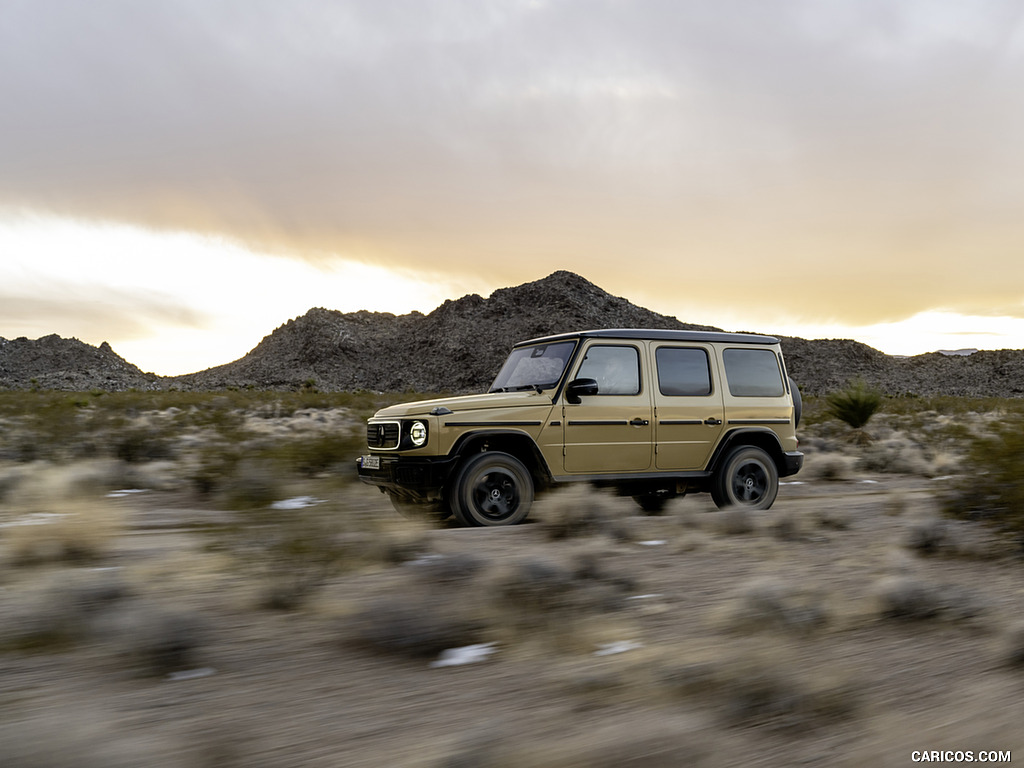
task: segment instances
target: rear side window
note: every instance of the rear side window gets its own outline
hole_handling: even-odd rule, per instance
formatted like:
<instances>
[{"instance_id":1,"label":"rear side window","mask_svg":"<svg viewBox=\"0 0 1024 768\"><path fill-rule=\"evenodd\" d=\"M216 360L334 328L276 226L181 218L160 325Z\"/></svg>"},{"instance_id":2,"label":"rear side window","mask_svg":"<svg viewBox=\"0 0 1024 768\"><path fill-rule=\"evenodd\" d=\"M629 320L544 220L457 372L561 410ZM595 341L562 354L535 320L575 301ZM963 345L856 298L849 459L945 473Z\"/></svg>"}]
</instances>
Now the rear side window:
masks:
<instances>
[{"instance_id":1,"label":"rear side window","mask_svg":"<svg viewBox=\"0 0 1024 768\"><path fill-rule=\"evenodd\" d=\"M663 396L709 396L712 390L708 355L704 349L695 348L658 347L656 351L656 359L659 390Z\"/></svg>"},{"instance_id":2,"label":"rear side window","mask_svg":"<svg viewBox=\"0 0 1024 768\"><path fill-rule=\"evenodd\" d=\"M629 346L594 345L588 349L577 374L577 378L591 378L598 381L598 395L637 395L640 391L639 353L635 347Z\"/></svg>"},{"instance_id":3,"label":"rear side window","mask_svg":"<svg viewBox=\"0 0 1024 768\"><path fill-rule=\"evenodd\" d=\"M739 397L778 397L784 394L785 390L777 356L771 349L737 349L724 350L723 358L730 394Z\"/></svg>"}]
</instances>

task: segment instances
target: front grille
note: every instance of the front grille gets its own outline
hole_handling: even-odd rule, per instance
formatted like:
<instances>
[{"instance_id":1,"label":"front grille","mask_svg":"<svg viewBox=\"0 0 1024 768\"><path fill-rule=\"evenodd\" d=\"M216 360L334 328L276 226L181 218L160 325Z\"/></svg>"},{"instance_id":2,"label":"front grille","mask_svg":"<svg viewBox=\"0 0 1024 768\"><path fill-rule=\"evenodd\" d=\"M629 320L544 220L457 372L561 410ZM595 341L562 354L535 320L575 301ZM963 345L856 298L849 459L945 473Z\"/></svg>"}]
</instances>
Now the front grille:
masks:
<instances>
[{"instance_id":1,"label":"front grille","mask_svg":"<svg viewBox=\"0 0 1024 768\"><path fill-rule=\"evenodd\" d=\"M369 448L386 449L395 449L398 447L400 438L400 426L398 422L372 422L367 424L367 443Z\"/></svg>"}]
</instances>

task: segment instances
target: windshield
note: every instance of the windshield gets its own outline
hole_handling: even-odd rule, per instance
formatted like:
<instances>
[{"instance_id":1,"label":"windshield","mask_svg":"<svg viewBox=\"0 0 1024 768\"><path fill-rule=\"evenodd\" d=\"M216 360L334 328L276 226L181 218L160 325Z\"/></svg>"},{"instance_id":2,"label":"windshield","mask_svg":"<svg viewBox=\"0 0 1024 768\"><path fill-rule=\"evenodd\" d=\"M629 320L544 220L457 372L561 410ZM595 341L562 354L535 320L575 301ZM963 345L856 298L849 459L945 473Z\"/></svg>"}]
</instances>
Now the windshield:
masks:
<instances>
[{"instance_id":1,"label":"windshield","mask_svg":"<svg viewBox=\"0 0 1024 768\"><path fill-rule=\"evenodd\" d=\"M576 344L574 340L517 348L512 351L490 388L490 392L523 390L534 389L538 390L554 387L560 380Z\"/></svg>"}]
</instances>

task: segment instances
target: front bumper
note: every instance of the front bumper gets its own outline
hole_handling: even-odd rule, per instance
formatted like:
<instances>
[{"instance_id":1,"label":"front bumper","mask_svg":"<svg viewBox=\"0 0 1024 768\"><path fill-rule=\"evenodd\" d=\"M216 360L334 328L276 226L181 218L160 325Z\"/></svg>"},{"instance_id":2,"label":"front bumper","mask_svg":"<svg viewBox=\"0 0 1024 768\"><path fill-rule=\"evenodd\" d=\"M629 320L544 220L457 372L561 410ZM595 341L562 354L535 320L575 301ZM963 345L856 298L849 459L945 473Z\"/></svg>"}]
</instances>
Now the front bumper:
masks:
<instances>
[{"instance_id":1,"label":"front bumper","mask_svg":"<svg viewBox=\"0 0 1024 768\"><path fill-rule=\"evenodd\" d=\"M779 477L785 477L790 476L799 472L802 467L804 459L804 453L797 451L793 452L787 452L783 454L783 463L780 468Z\"/></svg>"},{"instance_id":2,"label":"front bumper","mask_svg":"<svg viewBox=\"0 0 1024 768\"><path fill-rule=\"evenodd\" d=\"M366 484L373 485L399 498L420 503L436 501L441 500L444 487L456 464L457 457L405 457L398 455L373 454L379 457L380 464L379 469L365 469L361 456L356 461L359 479Z\"/></svg>"}]
</instances>

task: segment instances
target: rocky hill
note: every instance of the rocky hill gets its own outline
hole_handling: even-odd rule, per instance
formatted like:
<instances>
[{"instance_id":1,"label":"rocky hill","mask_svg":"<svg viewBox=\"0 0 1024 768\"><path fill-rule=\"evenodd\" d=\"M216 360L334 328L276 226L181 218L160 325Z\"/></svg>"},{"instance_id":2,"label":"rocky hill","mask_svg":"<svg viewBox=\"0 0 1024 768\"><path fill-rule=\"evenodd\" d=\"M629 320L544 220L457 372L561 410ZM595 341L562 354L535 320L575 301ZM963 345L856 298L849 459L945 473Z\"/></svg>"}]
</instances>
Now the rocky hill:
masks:
<instances>
[{"instance_id":1,"label":"rocky hill","mask_svg":"<svg viewBox=\"0 0 1024 768\"><path fill-rule=\"evenodd\" d=\"M436 391L482 391L491 382L512 344L519 340L579 329L621 327L718 330L656 313L611 295L574 273L559 271L541 280L496 291L486 299L474 294L446 302L428 315L416 312L405 315L360 311L349 314L317 307L275 329L241 360L185 376L161 377L144 373L115 354L105 342L100 348L51 335L36 341L0 339L0 388L38 387L71 390L141 388L221 389L231 386L273 389L301 387L308 382L323 390ZM934 353L907 358L893 357L853 340L782 339L790 373L806 394L820 394L840 388L852 379L861 377L889 394L942 394L980 396L1024 396L1024 350L1006 350L954 356ZM770 327L756 331L772 334Z\"/></svg>"},{"instance_id":2,"label":"rocky hill","mask_svg":"<svg viewBox=\"0 0 1024 768\"><path fill-rule=\"evenodd\" d=\"M34 341L23 337L11 340L0 337L0 388L24 389L33 388L84 391L93 389L112 390L125 390L133 387L141 389L158 387L160 377L153 374L147 374L115 353L105 341L98 348L74 339L67 339L51 334Z\"/></svg>"},{"instance_id":3,"label":"rocky hill","mask_svg":"<svg viewBox=\"0 0 1024 768\"><path fill-rule=\"evenodd\" d=\"M173 380L179 386L205 389L252 384L261 387L293 386L311 380L321 389L371 389L389 391L479 391L488 386L515 341L573 330L601 327L640 327L706 329L635 306L623 298L614 297L574 273L557 272L544 279L495 292L487 299L475 294L448 301L426 316L419 313L398 316L367 312L346 313L318 308L276 329L241 360Z\"/></svg>"}]
</instances>

